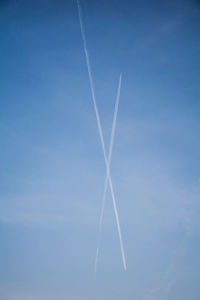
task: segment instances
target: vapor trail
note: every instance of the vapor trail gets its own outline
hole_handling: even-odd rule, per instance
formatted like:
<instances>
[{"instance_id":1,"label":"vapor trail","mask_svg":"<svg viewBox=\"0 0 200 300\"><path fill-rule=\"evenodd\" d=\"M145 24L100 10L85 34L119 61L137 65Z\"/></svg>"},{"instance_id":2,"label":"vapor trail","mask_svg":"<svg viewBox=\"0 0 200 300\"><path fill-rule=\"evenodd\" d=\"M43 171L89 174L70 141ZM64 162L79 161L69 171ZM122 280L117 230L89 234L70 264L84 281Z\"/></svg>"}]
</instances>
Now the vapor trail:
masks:
<instances>
[{"instance_id":1,"label":"vapor trail","mask_svg":"<svg viewBox=\"0 0 200 300\"><path fill-rule=\"evenodd\" d=\"M115 133L117 116L118 110L119 100L120 96L121 84L122 74L120 74L119 82L118 87L115 105L113 119L111 134L110 141L109 150L108 163L108 167L110 171L110 166L112 153L114 138ZM104 185L104 189L102 201L101 212L99 222L99 236L100 236L102 229L102 222L104 210L106 196L108 184L108 174L106 173L105 181ZM98 260L99 248L99 241L98 243L96 253L94 270L96 272Z\"/></svg>"},{"instance_id":2,"label":"vapor trail","mask_svg":"<svg viewBox=\"0 0 200 300\"><path fill-rule=\"evenodd\" d=\"M89 79L92 98L95 112L100 138L101 143L105 162L106 166L106 170L111 193L114 210L117 226L120 243L123 264L125 271L126 269L126 262L123 244L120 226L118 214L113 187L109 169L108 161L107 159L104 141L103 135L102 128L98 111L95 94L93 81L90 63L87 47L86 37L85 34L84 29L80 4L79 0L77 0L78 11L80 26L84 49Z\"/></svg>"}]
</instances>

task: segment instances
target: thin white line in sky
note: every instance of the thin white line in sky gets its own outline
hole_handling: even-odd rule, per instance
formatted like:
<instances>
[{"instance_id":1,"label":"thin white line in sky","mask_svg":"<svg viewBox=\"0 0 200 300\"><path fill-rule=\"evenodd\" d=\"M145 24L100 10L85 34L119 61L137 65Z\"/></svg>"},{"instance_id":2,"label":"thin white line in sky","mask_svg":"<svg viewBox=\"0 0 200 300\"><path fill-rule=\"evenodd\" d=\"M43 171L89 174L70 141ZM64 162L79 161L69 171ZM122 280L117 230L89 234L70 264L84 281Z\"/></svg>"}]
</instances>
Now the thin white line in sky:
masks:
<instances>
[{"instance_id":1,"label":"thin white line in sky","mask_svg":"<svg viewBox=\"0 0 200 300\"><path fill-rule=\"evenodd\" d=\"M110 166L112 153L114 138L116 126L116 122L117 118L118 109L120 94L121 86L122 74L120 74L119 82L118 87L115 105L113 119L111 134L110 141L109 149L108 164L109 169L110 171ZM102 223L104 211L105 202L108 184L108 174L106 173L105 181L104 185L104 189L102 201L101 212L99 222L99 236L100 236L102 229ZM98 262L99 246L99 240L98 243L96 253L94 269L96 273L96 271Z\"/></svg>"},{"instance_id":2,"label":"thin white line in sky","mask_svg":"<svg viewBox=\"0 0 200 300\"><path fill-rule=\"evenodd\" d=\"M99 133L103 152L105 162L106 166L106 170L108 178L108 181L110 188L112 199L114 210L117 226L120 243L123 264L125 271L126 269L126 262L123 244L120 226L118 214L113 187L107 158L106 153L103 135L100 119L98 110L96 100L93 81L90 63L87 47L86 37L85 34L84 29L80 4L79 0L77 0L78 11L80 26L84 49L86 61L88 72L89 79L92 97L94 107L97 123Z\"/></svg>"}]
</instances>

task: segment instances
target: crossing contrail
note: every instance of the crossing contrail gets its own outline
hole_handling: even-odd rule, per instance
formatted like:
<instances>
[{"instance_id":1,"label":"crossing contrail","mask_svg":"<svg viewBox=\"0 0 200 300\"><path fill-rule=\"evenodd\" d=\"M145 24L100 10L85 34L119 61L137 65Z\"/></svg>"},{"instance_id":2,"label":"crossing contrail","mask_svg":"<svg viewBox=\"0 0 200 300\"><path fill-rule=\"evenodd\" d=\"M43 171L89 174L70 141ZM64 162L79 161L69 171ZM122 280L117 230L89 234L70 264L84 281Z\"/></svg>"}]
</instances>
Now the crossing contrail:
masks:
<instances>
[{"instance_id":1,"label":"crossing contrail","mask_svg":"<svg viewBox=\"0 0 200 300\"><path fill-rule=\"evenodd\" d=\"M106 166L106 170L111 193L114 210L117 226L120 243L123 264L125 271L126 269L126 262L123 244L120 225L119 220L117 208L115 198L112 182L110 174L109 166L106 153L105 146L101 124L98 110L96 100L92 75L89 57L87 46L86 38L83 25L81 9L79 0L77 0L78 11L80 26L84 49L89 78L90 86L92 97L94 107L97 123L99 133L105 162Z\"/></svg>"},{"instance_id":2,"label":"crossing contrail","mask_svg":"<svg viewBox=\"0 0 200 300\"><path fill-rule=\"evenodd\" d=\"M110 166L112 153L114 138L115 133L117 116L118 110L119 100L120 96L121 84L122 74L120 74L119 82L118 87L115 105L113 119L111 134L110 141L109 149L108 164L109 169L110 171ZM104 185L104 189L102 201L101 212L99 222L99 239L102 229L102 222L104 210L106 196L108 184L108 174L106 173L105 181ZM99 251L99 240L98 242L97 248L96 252L95 263L94 269L96 273Z\"/></svg>"}]
</instances>

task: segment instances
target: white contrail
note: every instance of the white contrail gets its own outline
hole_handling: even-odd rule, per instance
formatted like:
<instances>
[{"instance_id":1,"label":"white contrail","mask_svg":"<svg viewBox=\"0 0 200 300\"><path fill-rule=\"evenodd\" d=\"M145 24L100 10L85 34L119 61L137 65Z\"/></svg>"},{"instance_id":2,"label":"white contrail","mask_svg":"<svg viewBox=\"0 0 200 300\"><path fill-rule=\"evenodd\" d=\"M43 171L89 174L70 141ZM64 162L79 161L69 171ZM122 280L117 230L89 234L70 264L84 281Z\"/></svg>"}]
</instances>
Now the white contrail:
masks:
<instances>
[{"instance_id":1,"label":"white contrail","mask_svg":"<svg viewBox=\"0 0 200 300\"><path fill-rule=\"evenodd\" d=\"M125 271L126 269L126 262L123 244L120 226L117 208L113 189L112 182L110 174L108 162L106 154L105 146L104 141L101 124L97 107L95 94L93 80L92 76L91 69L88 52L87 47L86 39L83 25L81 9L80 5L79 0L77 0L78 11L79 17L80 26L82 39L83 39L84 52L85 52L86 61L88 72L90 85L92 97L97 123L98 128L102 147L105 162L106 166L106 170L111 193L114 209L115 216L116 220L119 237L123 264Z\"/></svg>"},{"instance_id":2,"label":"white contrail","mask_svg":"<svg viewBox=\"0 0 200 300\"><path fill-rule=\"evenodd\" d=\"M120 74L119 82L118 87L115 105L113 119L111 134L110 141L109 149L108 164L109 169L110 171L110 166L112 153L114 138L115 133L117 116L118 110L119 100L120 96L121 84L122 74ZM102 222L104 210L106 196L108 184L108 174L106 173L105 181L104 185L104 189L102 201L101 212L99 222L99 236L100 236L102 228ZM98 242L97 249L96 251L95 264L94 268L95 272L96 272L98 260L99 248L99 240Z\"/></svg>"}]
</instances>

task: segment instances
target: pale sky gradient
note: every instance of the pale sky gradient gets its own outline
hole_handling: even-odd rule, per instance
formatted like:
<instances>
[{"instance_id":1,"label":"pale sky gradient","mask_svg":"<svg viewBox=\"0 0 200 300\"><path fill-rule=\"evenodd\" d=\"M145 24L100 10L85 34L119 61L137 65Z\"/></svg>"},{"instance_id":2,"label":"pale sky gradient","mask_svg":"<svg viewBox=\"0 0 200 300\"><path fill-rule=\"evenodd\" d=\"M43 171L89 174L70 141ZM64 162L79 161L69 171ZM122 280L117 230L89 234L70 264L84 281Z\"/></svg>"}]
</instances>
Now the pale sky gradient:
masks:
<instances>
[{"instance_id":1,"label":"pale sky gradient","mask_svg":"<svg viewBox=\"0 0 200 300\"><path fill-rule=\"evenodd\" d=\"M199 1L179 0L116 0L102 1L80 0L82 7L98 105L107 149L108 148L119 75L123 74L117 124L111 164L111 173L113 181L127 260L127 272L123 270L119 242L110 193L107 194L97 272L94 277L94 264L98 235L98 224L106 170L96 123L80 31L76 0L5 0L0 2L0 78L0 134L1 138L0 157L0 300L194 300L200 300L200 217L200 100L200 65L200 6Z\"/></svg>"}]
</instances>

